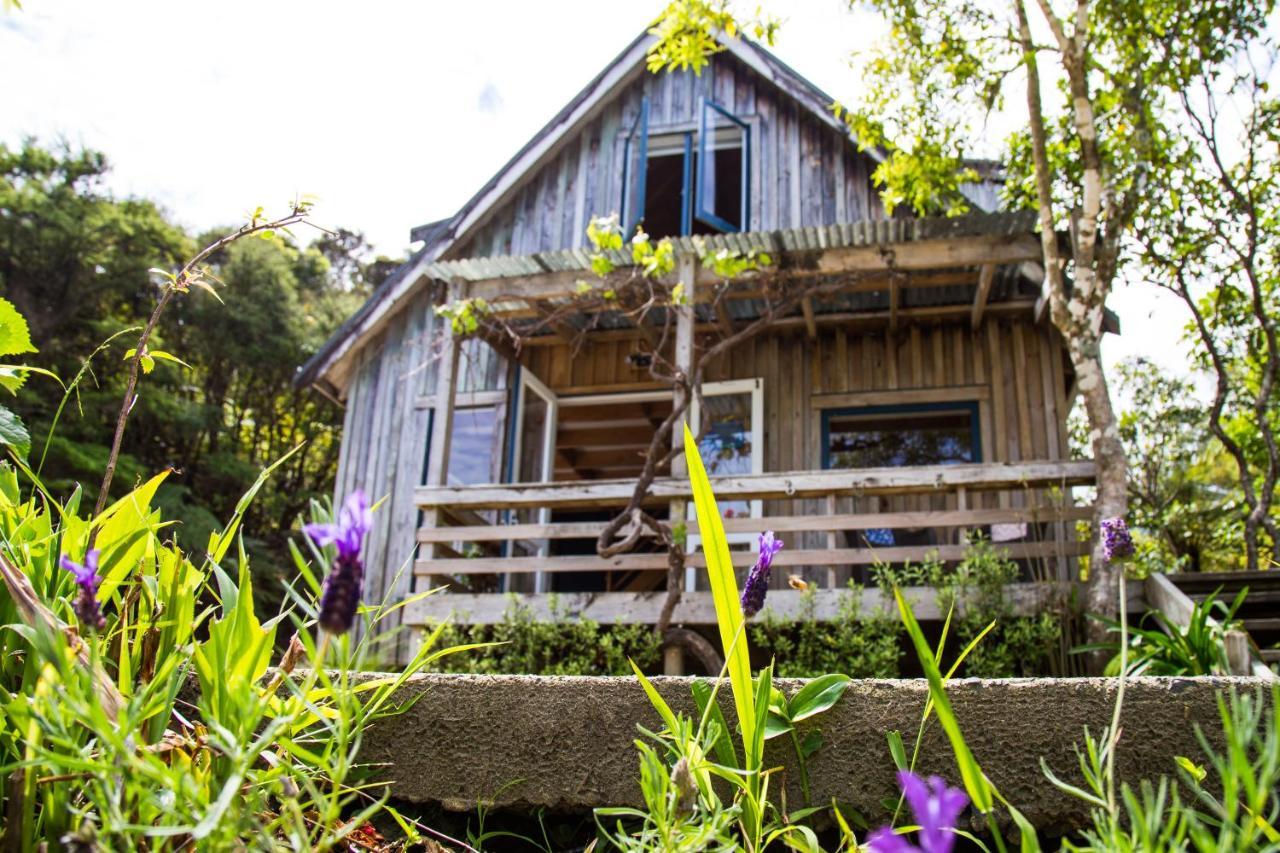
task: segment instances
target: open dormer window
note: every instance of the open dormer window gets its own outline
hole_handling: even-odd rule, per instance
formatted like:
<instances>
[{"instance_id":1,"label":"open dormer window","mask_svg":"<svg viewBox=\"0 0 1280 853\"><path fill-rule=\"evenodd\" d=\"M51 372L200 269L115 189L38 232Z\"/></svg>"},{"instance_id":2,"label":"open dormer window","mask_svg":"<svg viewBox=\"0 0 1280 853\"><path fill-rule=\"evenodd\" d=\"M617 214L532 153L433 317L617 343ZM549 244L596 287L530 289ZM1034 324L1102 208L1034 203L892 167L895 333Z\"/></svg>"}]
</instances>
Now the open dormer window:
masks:
<instances>
[{"instance_id":1,"label":"open dormer window","mask_svg":"<svg viewBox=\"0 0 1280 853\"><path fill-rule=\"evenodd\" d=\"M649 103L646 97L625 139L623 151L623 228L629 236L640 226L652 237L709 234L749 230L750 125L713 101L703 101L697 129L649 130Z\"/></svg>"}]
</instances>

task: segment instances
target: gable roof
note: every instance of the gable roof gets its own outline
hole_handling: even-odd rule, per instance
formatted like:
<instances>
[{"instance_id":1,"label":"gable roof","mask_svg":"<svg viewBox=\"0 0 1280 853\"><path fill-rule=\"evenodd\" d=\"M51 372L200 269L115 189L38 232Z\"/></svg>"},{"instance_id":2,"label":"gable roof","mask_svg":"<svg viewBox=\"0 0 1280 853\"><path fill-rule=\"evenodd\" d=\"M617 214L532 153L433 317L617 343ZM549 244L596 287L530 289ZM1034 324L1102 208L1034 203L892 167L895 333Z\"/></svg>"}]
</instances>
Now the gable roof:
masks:
<instances>
[{"instance_id":1,"label":"gable roof","mask_svg":"<svg viewBox=\"0 0 1280 853\"><path fill-rule=\"evenodd\" d=\"M298 371L294 384L303 388L321 380L334 363L368 339L416 290L434 262L442 259L517 190L524 178L557 153L558 147L591 119L595 113L637 76L647 72L646 54L657 38L646 31L635 39L597 75L474 194L452 217L412 228L411 240L424 240L422 248L392 274ZM825 125L835 129L856 144L846 125L831 112L832 98L762 46L744 39L716 34L716 41L724 51L785 93ZM886 156L882 149L867 148L865 152L878 162Z\"/></svg>"}]
</instances>

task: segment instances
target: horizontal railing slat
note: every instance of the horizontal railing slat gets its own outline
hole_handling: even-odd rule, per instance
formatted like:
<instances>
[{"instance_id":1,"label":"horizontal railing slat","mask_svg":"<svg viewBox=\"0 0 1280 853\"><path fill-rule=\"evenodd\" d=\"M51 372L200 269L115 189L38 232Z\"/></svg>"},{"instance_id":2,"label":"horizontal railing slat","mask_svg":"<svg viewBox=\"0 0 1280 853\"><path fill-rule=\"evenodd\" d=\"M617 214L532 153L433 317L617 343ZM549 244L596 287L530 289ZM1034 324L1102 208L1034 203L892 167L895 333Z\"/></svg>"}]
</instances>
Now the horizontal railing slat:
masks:
<instances>
[{"instance_id":1,"label":"horizontal railing slat","mask_svg":"<svg viewBox=\"0 0 1280 853\"><path fill-rule=\"evenodd\" d=\"M926 494L963 488L973 491L1003 489L1067 487L1094 483L1095 467L1091 460L972 464L943 466L787 472L712 478L712 483L718 499L798 499L829 496ZM415 491L416 503L423 508L441 507L487 509L597 507L624 506L630 499L636 486L634 480L604 480L600 481L532 484L420 487ZM651 504L691 496L687 479L661 478L653 482L648 500Z\"/></svg>"},{"instance_id":2,"label":"horizontal railing slat","mask_svg":"<svg viewBox=\"0 0 1280 853\"><path fill-rule=\"evenodd\" d=\"M418 576L537 572L632 571L667 569L666 553L639 554L629 553L607 558L591 555L417 560L414 571ZM943 561L961 560L969 549L967 545L943 545L939 546L906 546L875 548L816 549L782 550L773 560L774 567L859 565L924 560L932 555ZM1012 559L1063 556L1079 556L1088 552L1088 542L1065 542L1043 541L996 544L995 549ZM752 551L732 551L734 566L743 567L752 565L756 556ZM705 568L705 557L700 550L686 556L687 565Z\"/></svg>"},{"instance_id":3,"label":"horizontal railing slat","mask_svg":"<svg viewBox=\"0 0 1280 853\"><path fill-rule=\"evenodd\" d=\"M963 510L796 516L777 516L761 518L738 517L723 519L725 533L756 533L772 530L777 533L843 531L914 528L947 528L1009 523L1042 523L1083 520L1092 517L1093 511L1087 506ZM420 528L417 539L421 543L437 543L596 538L605 527L605 522L567 522L545 524L529 523L498 525L487 524L452 527ZM697 520L688 520L687 533L697 536L699 529Z\"/></svg>"},{"instance_id":4,"label":"horizontal railing slat","mask_svg":"<svg viewBox=\"0 0 1280 853\"><path fill-rule=\"evenodd\" d=\"M418 625L449 619L457 624L484 625L499 623L514 604L529 608L531 617L538 621L590 619L602 624L655 624L665 601L666 593L596 592L590 593L532 594L488 594L454 593L424 597L407 606L407 622ZM812 618L822 622L846 618L852 612L857 619L881 614L896 615L896 605L877 588L848 590L814 590ZM1055 601L1066 601L1073 586L1067 583L1037 582L1008 585L1004 596L1016 616L1038 614ZM672 623L688 625L713 625L717 620L710 592L684 592L672 615ZM801 593L792 589L771 590L757 619L808 616ZM935 590L929 587L908 587L903 590L919 620L932 621L943 618ZM851 594L860 596L860 606L853 609L841 608ZM962 613L965 604L961 600L957 605Z\"/></svg>"}]
</instances>

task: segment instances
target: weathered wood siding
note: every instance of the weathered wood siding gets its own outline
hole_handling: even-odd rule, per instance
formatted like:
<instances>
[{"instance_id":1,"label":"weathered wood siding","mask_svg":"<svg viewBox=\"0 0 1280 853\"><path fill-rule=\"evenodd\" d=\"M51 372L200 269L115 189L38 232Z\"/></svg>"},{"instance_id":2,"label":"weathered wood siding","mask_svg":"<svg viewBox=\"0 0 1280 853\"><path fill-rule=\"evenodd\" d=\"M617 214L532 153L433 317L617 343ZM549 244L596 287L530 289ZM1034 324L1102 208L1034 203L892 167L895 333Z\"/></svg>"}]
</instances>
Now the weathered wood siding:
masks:
<instances>
[{"instance_id":1,"label":"weathered wood siding","mask_svg":"<svg viewBox=\"0 0 1280 853\"><path fill-rule=\"evenodd\" d=\"M375 513L365 552L367 571L365 591L366 601L395 600L409 592L418 512L413 500L413 488L422 484L431 423L431 397L436 385L440 320L433 311L440 293L426 293L395 319L379 338L363 349L347 395L342 446L335 486L336 504L357 489L363 489L373 502L384 501ZM458 371L460 392L498 390L506 387L507 364L479 340L465 342Z\"/></svg>"},{"instance_id":2,"label":"weathered wood siding","mask_svg":"<svg viewBox=\"0 0 1280 853\"><path fill-rule=\"evenodd\" d=\"M643 96L650 97L650 135L697 127L700 99L711 99L729 108L751 125L751 194L749 231L821 225L883 217L883 208L869 178L874 165L847 137L815 118L812 113L731 56L720 53L699 77L688 71L656 75L642 73L592 119L582 132L567 139L550 162L533 171L469 238L450 248L448 257L516 255L584 246L586 226L592 217L617 212L622 204L623 139L637 115Z\"/></svg>"}]
</instances>

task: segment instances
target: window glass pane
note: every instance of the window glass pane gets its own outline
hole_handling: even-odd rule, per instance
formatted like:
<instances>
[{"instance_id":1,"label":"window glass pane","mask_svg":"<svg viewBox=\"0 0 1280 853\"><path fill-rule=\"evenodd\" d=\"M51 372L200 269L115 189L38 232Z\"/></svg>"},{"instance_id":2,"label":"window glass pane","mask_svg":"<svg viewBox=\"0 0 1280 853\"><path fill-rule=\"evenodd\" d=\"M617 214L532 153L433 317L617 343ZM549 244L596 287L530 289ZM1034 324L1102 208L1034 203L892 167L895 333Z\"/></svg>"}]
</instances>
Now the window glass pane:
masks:
<instances>
[{"instance_id":1,"label":"window glass pane","mask_svg":"<svg viewBox=\"0 0 1280 853\"><path fill-rule=\"evenodd\" d=\"M447 478L449 485L468 485L494 482L498 456L502 446L502 438L497 429L496 407L491 406L455 410L450 448Z\"/></svg>"},{"instance_id":2,"label":"window glass pane","mask_svg":"<svg viewBox=\"0 0 1280 853\"><path fill-rule=\"evenodd\" d=\"M709 102L704 104L698 156L694 183L697 188L695 234L747 230L748 226L744 214L744 151L747 147L746 126Z\"/></svg>"},{"instance_id":3,"label":"window glass pane","mask_svg":"<svg viewBox=\"0 0 1280 853\"><path fill-rule=\"evenodd\" d=\"M731 394L721 394L703 397L700 417L706 429L699 442L700 453L709 476L727 476L751 474L753 465L753 454L757 451L752 442L752 394L748 392ZM720 500L719 504L723 517L750 516L750 502L743 500Z\"/></svg>"},{"instance_id":4,"label":"window glass pane","mask_svg":"<svg viewBox=\"0 0 1280 853\"><path fill-rule=\"evenodd\" d=\"M523 421L520 426L521 431L520 458L517 462L516 482L527 483L542 481L544 472L544 454L549 411L547 401L525 386L520 392L526 395L523 404Z\"/></svg>"},{"instance_id":5,"label":"window glass pane","mask_svg":"<svg viewBox=\"0 0 1280 853\"><path fill-rule=\"evenodd\" d=\"M850 413L833 413L828 416L827 468L845 469L969 463L975 461L974 434L974 411L967 409L944 411L909 411Z\"/></svg>"}]
</instances>

